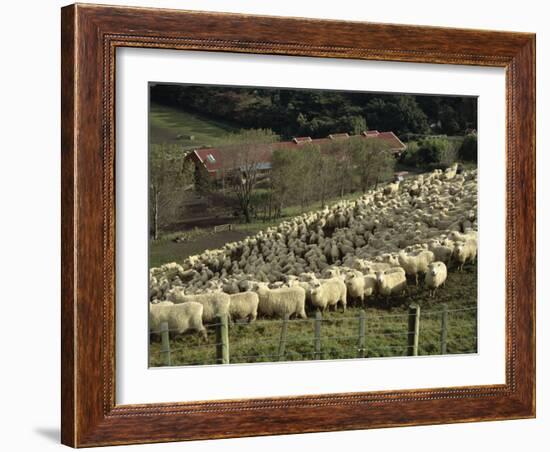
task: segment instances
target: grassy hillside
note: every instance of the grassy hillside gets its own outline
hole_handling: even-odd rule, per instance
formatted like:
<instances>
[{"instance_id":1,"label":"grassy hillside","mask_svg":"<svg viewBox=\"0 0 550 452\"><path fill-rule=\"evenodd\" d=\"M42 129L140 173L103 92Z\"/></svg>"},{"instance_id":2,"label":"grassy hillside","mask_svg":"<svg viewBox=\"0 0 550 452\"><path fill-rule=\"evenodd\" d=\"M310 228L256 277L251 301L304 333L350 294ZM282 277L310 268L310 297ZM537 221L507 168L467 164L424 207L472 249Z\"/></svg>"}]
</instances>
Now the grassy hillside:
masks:
<instances>
[{"instance_id":1,"label":"grassy hillside","mask_svg":"<svg viewBox=\"0 0 550 452\"><path fill-rule=\"evenodd\" d=\"M176 143L186 147L197 146L214 146L220 143L227 134L238 131L235 127L222 122L204 118L178 109L157 104L151 103L150 110L150 144L163 143ZM182 138L177 135L194 136L193 140Z\"/></svg>"}]
</instances>

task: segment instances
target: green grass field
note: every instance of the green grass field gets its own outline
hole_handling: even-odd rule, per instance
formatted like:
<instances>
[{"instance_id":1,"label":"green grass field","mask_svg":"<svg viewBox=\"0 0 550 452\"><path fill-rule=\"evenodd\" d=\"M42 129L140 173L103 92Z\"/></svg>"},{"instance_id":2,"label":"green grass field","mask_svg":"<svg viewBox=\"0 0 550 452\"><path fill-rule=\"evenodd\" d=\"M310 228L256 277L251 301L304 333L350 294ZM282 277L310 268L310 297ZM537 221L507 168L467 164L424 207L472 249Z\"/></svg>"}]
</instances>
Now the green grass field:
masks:
<instances>
[{"instance_id":1,"label":"green grass field","mask_svg":"<svg viewBox=\"0 0 550 452\"><path fill-rule=\"evenodd\" d=\"M411 285L407 295L393 298L389 307L382 299L369 299L366 308L366 357L406 356L407 352L408 324L408 306L415 303L421 306L420 321L419 355L440 355L441 312L443 302L448 306L448 321L447 354L473 353L477 351L476 317L477 293L477 265L466 265L463 272L451 271L445 284L432 299L425 288ZM230 363L246 363L278 361L278 351L282 320L259 319L251 324L234 324L229 328ZM326 312L323 316L321 331L321 345L322 359L349 359L357 357L360 307L349 307L345 312ZM206 342L199 340L198 335L190 333L171 340L171 353L172 365L215 364L216 354L215 329L211 325L208 329L209 336ZM314 360L314 323L315 313L310 311L307 320L298 319L289 321L285 361ZM163 366L160 342L154 341L150 343L149 363L151 367Z\"/></svg>"},{"instance_id":2,"label":"green grass field","mask_svg":"<svg viewBox=\"0 0 550 452\"><path fill-rule=\"evenodd\" d=\"M214 146L222 142L227 135L238 130L238 129L228 124L208 118L208 119L174 108L162 105L152 103L150 107L150 144L166 143L179 144L185 147ZM194 136L194 140L178 138L178 135Z\"/></svg>"}]
</instances>

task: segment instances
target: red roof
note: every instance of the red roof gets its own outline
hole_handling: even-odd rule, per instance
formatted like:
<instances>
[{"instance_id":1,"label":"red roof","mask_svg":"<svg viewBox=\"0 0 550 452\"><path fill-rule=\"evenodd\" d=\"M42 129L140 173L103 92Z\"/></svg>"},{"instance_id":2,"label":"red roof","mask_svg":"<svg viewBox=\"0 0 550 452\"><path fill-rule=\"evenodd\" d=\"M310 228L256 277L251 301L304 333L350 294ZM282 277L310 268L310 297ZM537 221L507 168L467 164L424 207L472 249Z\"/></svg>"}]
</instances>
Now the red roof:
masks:
<instances>
[{"instance_id":1,"label":"red roof","mask_svg":"<svg viewBox=\"0 0 550 452\"><path fill-rule=\"evenodd\" d=\"M258 148L256 152L255 159L260 163L270 163L273 150L278 149L289 149L301 147L305 144L313 144L321 146L332 142L338 139L338 141L350 138L347 133L330 134L328 138L295 137L292 141L278 142ZM234 154L234 149L229 147L222 147L218 148L204 148L196 150L190 155L204 165L209 172L216 172L224 167L223 162L229 158L228 156ZM389 146L389 150L395 153L403 151L406 147L393 132L379 132L375 130L360 133L362 136L368 139L377 139L386 142ZM236 167L226 161L225 169Z\"/></svg>"},{"instance_id":2,"label":"red roof","mask_svg":"<svg viewBox=\"0 0 550 452\"><path fill-rule=\"evenodd\" d=\"M334 134L330 134L328 137L329 139L334 140L341 139L345 139L349 138L349 134L347 133L338 133Z\"/></svg>"},{"instance_id":3,"label":"red roof","mask_svg":"<svg viewBox=\"0 0 550 452\"><path fill-rule=\"evenodd\" d=\"M406 145L392 132L379 132L375 135L370 135L367 133L366 137L370 139L374 138L382 140L388 144L390 150L395 152L399 152L405 149Z\"/></svg>"}]
</instances>

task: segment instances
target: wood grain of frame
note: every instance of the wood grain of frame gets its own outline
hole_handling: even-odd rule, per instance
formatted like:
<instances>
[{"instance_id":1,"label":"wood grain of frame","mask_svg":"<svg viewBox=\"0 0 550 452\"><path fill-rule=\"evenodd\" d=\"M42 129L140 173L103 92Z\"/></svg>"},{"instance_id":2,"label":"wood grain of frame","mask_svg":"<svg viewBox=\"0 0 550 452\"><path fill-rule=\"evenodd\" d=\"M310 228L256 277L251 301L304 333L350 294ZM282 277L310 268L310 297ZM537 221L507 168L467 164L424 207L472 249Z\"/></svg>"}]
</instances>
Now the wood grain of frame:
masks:
<instances>
[{"instance_id":1,"label":"wood grain of frame","mask_svg":"<svg viewBox=\"0 0 550 452\"><path fill-rule=\"evenodd\" d=\"M76 4L62 8L62 351L62 443L76 447L311 432L535 417L535 34L289 18ZM503 67L506 71L506 383L501 385L352 393L201 402L175 401L171 403L121 406L115 404L115 134L115 50L119 47L138 47L340 58Z\"/></svg>"}]
</instances>

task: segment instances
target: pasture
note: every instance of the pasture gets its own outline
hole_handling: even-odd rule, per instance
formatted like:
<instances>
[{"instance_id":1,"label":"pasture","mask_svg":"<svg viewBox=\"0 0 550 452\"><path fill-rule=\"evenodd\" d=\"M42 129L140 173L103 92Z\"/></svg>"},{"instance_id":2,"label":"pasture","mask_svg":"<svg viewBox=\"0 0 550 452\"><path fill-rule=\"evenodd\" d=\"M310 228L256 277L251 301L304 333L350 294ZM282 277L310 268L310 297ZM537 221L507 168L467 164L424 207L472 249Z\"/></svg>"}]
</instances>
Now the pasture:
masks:
<instances>
[{"instance_id":1,"label":"pasture","mask_svg":"<svg viewBox=\"0 0 550 452\"><path fill-rule=\"evenodd\" d=\"M444 302L449 308L447 354L473 353L477 351L476 313L477 291L477 264L465 265L463 272L451 271L444 287L431 298L426 287L409 285L407 295L393 298L388 306L383 298L369 299L365 309L367 317L366 344L366 358L406 356L408 309L410 304L415 303L421 306L420 322L419 355L440 355L439 340L441 324L441 306ZM281 328L281 320L260 319L250 324L233 324L229 331L231 363L276 362ZM322 359L352 359L357 357L357 340L359 307L349 306L346 312L325 312L323 316L321 341ZM171 340L172 366L200 364L216 364L216 340L213 328L208 328L209 336L206 342L200 341L196 334L188 333ZM313 347L314 336L313 332L315 312L310 309L307 320L299 319L289 321L285 361L314 360ZM162 366L161 343L153 340L149 350L149 365L153 367Z\"/></svg>"},{"instance_id":2,"label":"pasture","mask_svg":"<svg viewBox=\"0 0 550 452\"><path fill-rule=\"evenodd\" d=\"M201 314L209 332L207 340L200 342L197 334L183 334L171 341L164 335L164 350L170 341L170 363L157 342L151 341L149 366L207 364L220 363L219 345L223 344L223 363L248 363L286 360L343 359L358 358L358 348L366 350L365 357L406 356L411 349L410 336L418 337L418 355L441 354L442 306L448 307L448 336L446 354L476 353L477 349L477 170L458 174L456 165L444 171L439 170L381 186L353 199L343 200L324 208L293 216L243 239L220 246L224 236L196 231L196 238L208 248L201 253L150 269L150 300L153 305L163 301L182 303L196 300L199 307L210 306L210 314ZM227 317L230 302L228 294L257 290L261 303L255 305L250 302L240 308L257 320L249 324L233 323L229 328L228 340L221 332L225 327L213 328L208 323L218 322ZM429 263L438 260L444 276L435 287L445 282L431 298L427 285L436 273ZM420 332L411 332L409 308L414 304L420 307ZM307 318L289 320L285 329L284 315L302 314ZM280 352L280 339L284 330L287 337L285 355ZM348 311L329 309L348 300ZM356 297L365 295L366 307L354 304ZM375 288L367 289L367 279L376 275ZM359 321L362 308L366 313L366 322ZM157 334L162 326L159 320L152 331ZM318 309L323 311L322 318L315 318ZM365 337L365 346L359 346L360 338ZM178 331L182 333L191 328L183 326ZM173 325L177 325L175 317L169 317Z\"/></svg>"},{"instance_id":3,"label":"pasture","mask_svg":"<svg viewBox=\"0 0 550 452\"><path fill-rule=\"evenodd\" d=\"M179 144L186 147L215 146L230 133L234 132L238 129L224 122L215 120L210 118L206 119L198 115L174 108L168 106L151 103L149 115L150 133L150 144L168 143L173 144ZM184 138L184 136L194 136L193 140Z\"/></svg>"}]
</instances>

